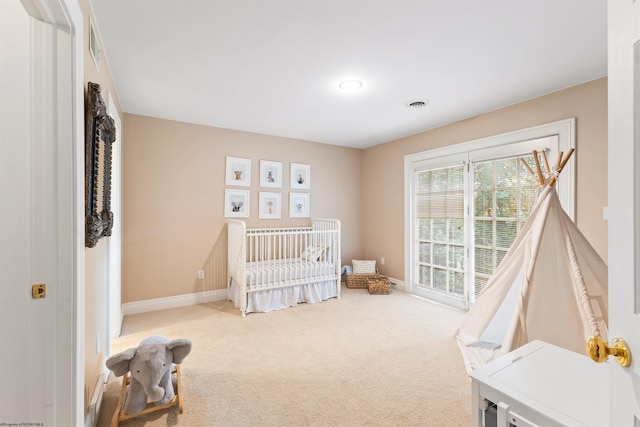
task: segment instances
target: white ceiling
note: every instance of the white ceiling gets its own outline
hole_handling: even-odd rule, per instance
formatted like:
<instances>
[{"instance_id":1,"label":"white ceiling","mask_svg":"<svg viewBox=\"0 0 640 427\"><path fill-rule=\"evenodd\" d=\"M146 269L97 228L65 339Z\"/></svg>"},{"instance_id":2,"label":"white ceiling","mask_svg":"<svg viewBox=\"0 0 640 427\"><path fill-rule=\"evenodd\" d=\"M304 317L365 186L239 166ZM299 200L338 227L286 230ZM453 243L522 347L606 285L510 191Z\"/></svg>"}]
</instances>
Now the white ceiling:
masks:
<instances>
[{"instance_id":1,"label":"white ceiling","mask_svg":"<svg viewBox=\"0 0 640 427\"><path fill-rule=\"evenodd\" d=\"M607 19L606 0L429 0L418 1L324 0L255 1L233 0L91 0L103 45L124 112L199 124L352 147L365 148L463 119L605 76L607 72ZM338 90L338 82L352 77L365 83L359 92L345 93ZM415 99L429 100L427 106L419 109L406 107Z\"/></svg>"}]
</instances>

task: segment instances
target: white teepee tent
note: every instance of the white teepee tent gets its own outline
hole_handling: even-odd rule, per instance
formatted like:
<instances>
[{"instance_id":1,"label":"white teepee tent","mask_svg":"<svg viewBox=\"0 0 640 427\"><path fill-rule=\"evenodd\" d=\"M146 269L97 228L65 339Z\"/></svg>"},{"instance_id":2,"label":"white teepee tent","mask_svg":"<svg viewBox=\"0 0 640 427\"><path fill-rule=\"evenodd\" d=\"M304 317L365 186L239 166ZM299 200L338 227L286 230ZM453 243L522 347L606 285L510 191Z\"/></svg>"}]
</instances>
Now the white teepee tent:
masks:
<instances>
[{"instance_id":1,"label":"white teepee tent","mask_svg":"<svg viewBox=\"0 0 640 427\"><path fill-rule=\"evenodd\" d=\"M468 371L475 369L496 358L521 346L532 340L538 339L576 352L585 353L589 336L600 335L606 340L607 326L607 266L562 208L555 187L556 178L572 154L572 149L560 162L561 154L554 170L550 169L543 152L547 173L543 174L539 164L537 152L533 152L536 163L537 173L533 172L526 163L522 162L544 187L527 221L509 250L464 319L457 333L457 339Z\"/></svg>"}]
</instances>

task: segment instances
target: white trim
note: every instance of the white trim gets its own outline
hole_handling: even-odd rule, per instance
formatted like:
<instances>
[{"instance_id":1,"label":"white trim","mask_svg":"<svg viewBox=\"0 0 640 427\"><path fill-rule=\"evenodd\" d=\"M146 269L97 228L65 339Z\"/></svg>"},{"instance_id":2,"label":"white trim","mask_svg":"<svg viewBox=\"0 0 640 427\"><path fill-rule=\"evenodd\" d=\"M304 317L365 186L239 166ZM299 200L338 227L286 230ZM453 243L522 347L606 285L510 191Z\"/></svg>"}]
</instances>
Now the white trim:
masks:
<instances>
[{"instance_id":1,"label":"white trim","mask_svg":"<svg viewBox=\"0 0 640 427\"><path fill-rule=\"evenodd\" d=\"M407 292L413 292L414 281L412 264L415 258L414 249L414 231L412 226L413 204L412 196L414 173L416 166L428 164L432 167L438 167L453 164L454 159L468 155L467 161L471 158L478 160L478 153L482 156L495 154L497 149L508 150L508 144L527 142L526 146L530 148L528 141L536 140L540 143L548 144L551 139L541 140L548 137L557 136L558 151L566 152L576 147L575 134L575 117L563 120L497 135L412 154L406 155L404 159L404 192L405 208L404 223L405 251L404 272ZM571 219L575 219L575 158L563 168L561 179L557 183L558 193L563 207ZM549 161L555 164L555 157Z\"/></svg>"},{"instance_id":2,"label":"white trim","mask_svg":"<svg viewBox=\"0 0 640 427\"><path fill-rule=\"evenodd\" d=\"M560 134L569 138L571 142L568 147L575 147L575 140L573 140L573 131L575 124L575 117L563 120L541 125L478 139L434 149L406 155L404 160L414 161L423 157L428 153L430 157L440 157L458 153L462 151L473 151L490 148L503 145L508 145L517 142L527 141L544 137Z\"/></svg>"},{"instance_id":3,"label":"white trim","mask_svg":"<svg viewBox=\"0 0 640 427\"><path fill-rule=\"evenodd\" d=\"M97 424L103 401L103 396L106 382L108 377L108 373L103 373L99 375L96 385L95 384L94 392L88 406L87 413L85 421L85 427L95 427Z\"/></svg>"},{"instance_id":4,"label":"white trim","mask_svg":"<svg viewBox=\"0 0 640 427\"><path fill-rule=\"evenodd\" d=\"M74 271L72 309L76 321L71 327L75 334L73 338L73 348L69 350L73 355L72 359L71 374L73 403L72 414L72 425L80 425L84 419L85 382L84 375L85 297L85 259L84 248L85 230L84 203L85 183L84 165L85 149L84 124L84 16L77 0L60 0L61 4L67 15L73 40L72 79L74 129L73 184L75 198L74 203L73 221L74 225ZM68 326L62 323L61 327Z\"/></svg>"},{"instance_id":5,"label":"white trim","mask_svg":"<svg viewBox=\"0 0 640 427\"><path fill-rule=\"evenodd\" d=\"M108 272L107 299L108 303L107 310L107 325L106 354L110 356L110 341L120 335L123 320L121 300L121 272L122 250L122 183L121 179L122 151L122 131L121 120L111 93L108 93L108 113L114 119L116 130L116 139L113 145L112 162L112 182L111 207L114 217L113 229L111 235L108 239Z\"/></svg>"},{"instance_id":6,"label":"white trim","mask_svg":"<svg viewBox=\"0 0 640 427\"><path fill-rule=\"evenodd\" d=\"M122 305L122 311L124 316L180 307L206 303L214 301L222 301L228 299L228 291L226 289L206 291L197 293L184 294L175 296L126 303Z\"/></svg>"}]
</instances>

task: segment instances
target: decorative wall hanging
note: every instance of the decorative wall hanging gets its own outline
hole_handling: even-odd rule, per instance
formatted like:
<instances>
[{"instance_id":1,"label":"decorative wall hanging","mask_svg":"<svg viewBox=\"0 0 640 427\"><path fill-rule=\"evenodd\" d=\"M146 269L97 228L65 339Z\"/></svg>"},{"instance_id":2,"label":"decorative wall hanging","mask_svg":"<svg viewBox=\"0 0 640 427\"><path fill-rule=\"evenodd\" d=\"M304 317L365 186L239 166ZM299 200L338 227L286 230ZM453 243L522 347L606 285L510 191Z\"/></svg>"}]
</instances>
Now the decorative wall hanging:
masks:
<instances>
[{"instance_id":1,"label":"decorative wall hanging","mask_svg":"<svg viewBox=\"0 0 640 427\"><path fill-rule=\"evenodd\" d=\"M310 179L310 165L308 164L290 163L290 188L295 189L310 189L311 180Z\"/></svg>"},{"instance_id":2,"label":"decorative wall hanging","mask_svg":"<svg viewBox=\"0 0 640 427\"><path fill-rule=\"evenodd\" d=\"M281 193L260 192L259 197L259 219L281 219Z\"/></svg>"},{"instance_id":3,"label":"decorative wall hanging","mask_svg":"<svg viewBox=\"0 0 640 427\"><path fill-rule=\"evenodd\" d=\"M237 186L250 186L251 180L251 159L232 157L226 156L226 185Z\"/></svg>"},{"instance_id":4,"label":"decorative wall hanging","mask_svg":"<svg viewBox=\"0 0 640 427\"><path fill-rule=\"evenodd\" d=\"M101 88L99 84L88 82L88 88L85 123L85 247L94 247L102 236L111 236L113 224L113 214L110 210L112 158L112 145L115 141L116 133L115 122L106 112L106 108L101 93Z\"/></svg>"},{"instance_id":5,"label":"decorative wall hanging","mask_svg":"<svg viewBox=\"0 0 640 427\"><path fill-rule=\"evenodd\" d=\"M310 216L310 193L297 193L291 192L289 202L289 218L305 218Z\"/></svg>"},{"instance_id":6,"label":"decorative wall hanging","mask_svg":"<svg viewBox=\"0 0 640 427\"><path fill-rule=\"evenodd\" d=\"M225 189L224 216L227 217L237 217L248 218L250 210L250 191L248 190Z\"/></svg>"},{"instance_id":7,"label":"decorative wall hanging","mask_svg":"<svg viewBox=\"0 0 640 427\"><path fill-rule=\"evenodd\" d=\"M260 186L262 187L281 188L283 179L282 178L282 162L269 161L265 160L260 160Z\"/></svg>"}]
</instances>

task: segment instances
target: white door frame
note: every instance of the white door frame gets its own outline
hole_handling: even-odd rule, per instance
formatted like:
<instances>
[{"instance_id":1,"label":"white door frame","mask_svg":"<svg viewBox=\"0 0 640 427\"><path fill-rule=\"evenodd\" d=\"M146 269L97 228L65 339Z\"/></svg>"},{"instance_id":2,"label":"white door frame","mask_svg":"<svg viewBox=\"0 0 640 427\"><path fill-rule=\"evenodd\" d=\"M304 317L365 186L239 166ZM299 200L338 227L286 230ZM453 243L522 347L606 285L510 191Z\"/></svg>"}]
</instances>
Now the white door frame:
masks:
<instances>
[{"instance_id":1,"label":"white door frame","mask_svg":"<svg viewBox=\"0 0 640 427\"><path fill-rule=\"evenodd\" d=\"M107 299L108 303L107 314L108 333L105 354L111 355L110 341L120 335L123 318L122 313L121 290L121 267L122 245L122 183L121 179L122 173L121 169L122 143L122 127L115 103L110 93L108 99L108 112L114 120L116 129L116 141L113 147L111 209L113 213L114 221L111 235L108 241L108 264Z\"/></svg>"},{"instance_id":2,"label":"white door frame","mask_svg":"<svg viewBox=\"0 0 640 427\"><path fill-rule=\"evenodd\" d=\"M84 120L84 23L83 14L77 0L20 0L29 15L68 32L71 37L70 51L58 46L56 59L59 74L63 78L69 73L71 85L71 109L66 105L52 106L51 114L61 120L73 122L71 135L63 135L70 139L69 156L59 155L57 159L58 184L67 197L57 202L58 218L73 218L71 231L60 225L58 247L58 296L55 309L57 342L54 365L56 373L53 388L53 418L56 425L84 425L84 325L85 321L84 304Z\"/></svg>"}]
</instances>

